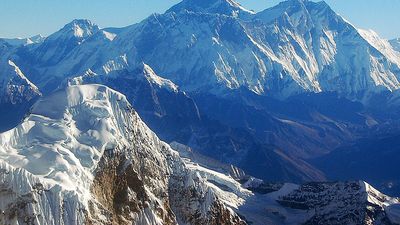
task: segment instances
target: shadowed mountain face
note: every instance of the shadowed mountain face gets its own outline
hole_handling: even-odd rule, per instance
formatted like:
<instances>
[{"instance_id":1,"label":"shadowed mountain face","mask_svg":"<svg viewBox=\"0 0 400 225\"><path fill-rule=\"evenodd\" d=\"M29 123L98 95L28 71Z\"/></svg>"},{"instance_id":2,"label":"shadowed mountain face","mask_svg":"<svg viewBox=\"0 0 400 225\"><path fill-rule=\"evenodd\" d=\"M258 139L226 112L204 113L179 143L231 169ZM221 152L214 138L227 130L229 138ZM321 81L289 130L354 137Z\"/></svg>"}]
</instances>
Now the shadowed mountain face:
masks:
<instances>
[{"instance_id":1,"label":"shadowed mountain face","mask_svg":"<svg viewBox=\"0 0 400 225\"><path fill-rule=\"evenodd\" d=\"M10 59L26 74L26 79L46 95L73 84L104 84L124 94L145 122L165 141L183 143L210 157L239 166L250 174L267 180L302 182L335 178L322 164L314 163L315 158L323 157L325 165L329 165L332 151L367 137L377 137L398 132L400 73L400 57L394 41L389 42L380 38L373 32L360 30L335 13L326 3L296 0L286 1L274 7L258 13L248 11L232 0L184 0L163 14L155 14L139 23L121 29L111 28L102 29L88 20L74 20L44 40L25 45L13 45L1 40L0 60L6 62ZM360 173L349 178L362 179L368 172L360 169ZM1 119L6 122L10 111L5 111ZM381 171L395 178L386 168ZM20 113L15 121L21 120L24 113ZM337 169L338 178L344 172ZM24 104L24 109L29 108L30 104Z\"/></svg>"},{"instance_id":2,"label":"shadowed mountain face","mask_svg":"<svg viewBox=\"0 0 400 225\"><path fill-rule=\"evenodd\" d=\"M400 52L400 38L396 38L398 39L394 39L390 41L390 43L395 50Z\"/></svg>"},{"instance_id":3,"label":"shadowed mountain face","mask_svg":"<svg viewBox=\"0 0 400 225\"><path fill-rule=\"evenodd\" d=\"M350 145L339 148L329 154L313 160L312 164L319 168L327 175L328 179L335 180L343 179L350 180L362 178L381 190L382 191L387 194L398 195L400 192L400 180L398 176L398 164L400 160L400 142L399 135L388 134L382 136L366 138L358 141Z\"/></svg>"},{"instance_id":4,"label":"shadowed mountain face","mask_svg":"<svg viewBox=\"0 0 400 225\"><path fill-rule=\"evenodd\" d=\"M39 89L32 83L29 80L22 72L15 63L9 60L8 62L0 62L0 121L0 132L2 132L12 128L19 124L22 119L36 100L41 96Z\"/></svg>"}]
</instances>

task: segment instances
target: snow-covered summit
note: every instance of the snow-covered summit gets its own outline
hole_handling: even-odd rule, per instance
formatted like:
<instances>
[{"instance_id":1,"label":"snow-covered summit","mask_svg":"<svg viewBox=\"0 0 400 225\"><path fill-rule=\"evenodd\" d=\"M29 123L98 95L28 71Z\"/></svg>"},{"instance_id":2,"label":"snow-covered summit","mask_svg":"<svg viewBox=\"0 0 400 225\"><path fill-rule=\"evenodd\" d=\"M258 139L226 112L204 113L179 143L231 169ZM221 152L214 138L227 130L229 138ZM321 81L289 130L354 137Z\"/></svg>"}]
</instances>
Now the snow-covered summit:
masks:
<instances>
[{"instance_id":1,"label":"snow-covered summit","mask_svg":"<svg viewBox=\"0 0 400 225\"><path fill-rule=\"evenodd\" d=\"M76 19L71 22L67 24L60 30L54 34L48 37L51 39L59 38L61 36L72 36L78 39L85 39L89 37L101 29L95 24L89 20L85 19Z\"/></svg>"},{"instance_id":2,"label":"snow-covered summit","mask_svg":"<svg viewBox=\"0 0 400 225\"><path fill-rule=\"evenodd\" d=\"M226 15L231 16L242 16L254 14L254 12L246 9L239 4L239 3L234 0L183 0L182 2L174 6L166 12L179 12L183 10L192 11L190 12L210 13Z\"/></svg>"},{"instance_id":3,"label":"snow-covered summit","mask_svg":"<svg viewBox=\"0 0 400 225\"><path fill-rule=\"evenodd\" d=\"M177 219L189 222L207 224L209 220L223 221L232 225L241 220L236 214L229 210L218 200L206 181L184 164L177 153L157 138L140 119L123 95L104 86L98 85L82 85L68 87L38 101L33 107L28 117L17 127L0 135L0 182L2 190L7 190L0 195L1 224L12 224L12 221L24 221L28 218L39 224L84 224L88 221L98 224L108 224L112 221L130 221L135 224L176 224ZM218 217L221 212L229 217ZM21 204L27 207L18 208Z\"/></svg>"},{"instance_id":4,"label":"snow-covered summit","mask_svg":"<svg viewBox=\"0 0 400 225\"><path fill-rule=\"evenodd\" d=\"M68 190L75 190L81 193L88 189L87 180L93 179L91 174L104 151L108 148L114 148L117 144L117 138L122 138L114 135L120 134L122 128L118 126L124 123L118 114L111 118L111 113L117 110L125 111L119 108L128 106L123 96L104 87L92 85L94 86L75 86L38 101L33 107L30 116L17 128L1 135L2 160L18 168L22 168L52 184L57 184ZM29 150L18 149L21 146L29 146ZM120 139L120 144L124 143L124 139ZM16 154L12 154L15 151L21 151ZM47 125L53 122L53 126ZM118 100L122 103L117 104Z\"/></svg>"},{"instance_id":5,"label":"snow-covered summit","mask_svg":"<svg viewBox=\"0 0 400 225\"><path fill-rule=\"evenodd\" d=\"M275 6L264 10L256 14L256 18L268 23L273 22L277 19L283 20L288 17L293 26L297 27L304 26L314 26L312 16L334 17L338 15L331 9L327 3L323 1L319 2L314 2L306 0L288 0L281 2Z\"/></svg>"},{"instance_id":6,"label":"snow-covered summit","mask_svg":"<svg viewBox=\"0 0 400 225\"><path fill-rule=\"evenodd\" d=\"M32 57L36 57L36 60L47 66L56 64L66 57L74 48L80 45L99 31L100 29L97 25L88 20L84 19L76 19L64 26L63 28L47 37L40 46L32 50Z\"/></svg>"}]
</instances>

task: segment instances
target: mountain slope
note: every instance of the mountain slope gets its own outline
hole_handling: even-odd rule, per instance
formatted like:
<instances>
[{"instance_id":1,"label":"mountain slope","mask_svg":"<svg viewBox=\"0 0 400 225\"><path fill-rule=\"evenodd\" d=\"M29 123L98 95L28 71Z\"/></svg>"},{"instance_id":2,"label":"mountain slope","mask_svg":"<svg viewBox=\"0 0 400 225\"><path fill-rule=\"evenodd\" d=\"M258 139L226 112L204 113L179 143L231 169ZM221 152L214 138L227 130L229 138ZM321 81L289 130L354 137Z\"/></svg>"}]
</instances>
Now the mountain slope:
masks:
<instances>
[{"instance_id":1,"label":"mountain slope","mask_svg":"<svg viewBox=\"0 0 400 225\"><path fill-rule=\"evenodd\" d=\"M319 171L300 159L296 159L294 150L289 153L274 150L275 146L267 146L253 137L251 133L242 128L235 128L237 124L231 121L227 122L222 119L212 116L212 112L218 112L220 107L225 109L225 118L235 117L226 109L233 108L239 112L241 107L225 104L225 100L217 99L213 96L197 97L193 98L188 94L181 91L179 87L170 81L160 77L147 65L143 64L134 70L126 69L123 64L114 64L114 70L105 65L107 72L97 74L90 70L83 75L69 80L68 84L90 84L101 83L117 90L124 94L141 116L143 120L159 137L168 142L175 141L189 145L206 155L214 157L218 160L240 166L253 175L272 181L285 181L300 182L313 180L323 181L324 177ZM273 122L265 123L267 128L271 123L274 128L279 129L279 125L286 126L273 118ZM248 113L248 117L252 117L254 113ZM276 172L266 174L266 170ZM288 130L297 128L289 126ZM214 108L209 111L207 107ZM257 115L260 122L264 123ZM255 110L249 107L249 111ZM200 111L198 105L202 106ZM252 123L248 126L252 128Z\"/></svg>"},{"instance_id":2,"label":"mountain slope","mask_svg":"<svg viewBox=\"0 0 400 225\"><path fill-rule=\"evenodd\" d=\"M0 73L1 73L0 82L0 103L5 103L18 104L23 102L27 102L40 95L40 93L37 87L27 79L25 75L21 71L13 62L9 60L6 65L5 63L2 63L0 67L1 68Z\"/></svg>"},{"instance_id":3,"label":"mountain slope","mask_svg":"<svg viewBox=\"0 0 400 225\"><path fill-rule=\"evenodd\" d=\"M331 180L344 179L348 180L349 179L362 178L376 187L381 191L387 194L397 194L400 190L400 180L395 172L397 169L397 162L400 160L399 155L400 150L399 145L399 136L396 132L395 134L361 139L350 145L339 148L327 155L314 159L313 164L322 170Z\"/></svg>"},{"instance_id":4,"label":"mountain slope","mask_svg":"<svg viewBox=\"0 0 400 225\"><path fill-rule=\"evenodd\" d=\"M396 39L394 39L389 41L392 46L394 50L399 51L400 51L400 38Z\"/></svg>"},{"instance_id":5,"label":"mountain slope","mask_svg":"<svg viewBox=\"0 0 400 225\"><path fill-rule=\"evenodd\" d=\"M33 83L29 81L19 68L19 67L9 60L8 62L3 62L0 60L0 112L1 118L0 127L0 131L10 129L17 125L23 117L28 111L30 107L36 100L41 94L37 87Z\"/></svg>"},{"instance_id":6,"label":"mountain slope","mask_svg":"<svg viewBox=\"0 0 400 225\"><path fill-rule=\"evenodd\" d=\"M83 75L72 78L67 81L68 85L85 84L93 84L100 83L117 90L127 96L128 101L132 104L149 127L165 140L168 141L178 140L183 136L190 136L201 120L196 103L186 93L181 91L174 83L157 75L148 65L143 64L133 70L126 69L124 64L119 64L115 63L111 67L107 64L103 66L106 71L96 73L90 70Z\"/></svg>"},{"instance_id":7,"label":"mountain slope","mask_svg":"<svg viewBox=\"0 0 400 225\"><path fill-rule=\"evenodd\" d=\"M353 219L364 224L379 224L383 221L397 222L399 200L383 195L363 182L358 182L327 184L309 184L300 186L291 184L270 184L251 178L242 184L225 174L211 170L188 159L181 158L179 154L159 139L141 120L124 96L104 86L96 85L79 85L69 87L42 99L36 103L28 117L17 127L0 135L0 181L1 186L0 199L0 222L7 225L19 223L48 224L228 224L298 224L309 221L322 222L332 217L339 218L339 223L356 224ZM327 205L331 211L315 212L297 206L309 203L316 205ZM295 205L298 195L305 196L306 201ZM362 212L359 214L349 214L350 210ZM357 204L346 205L349 200Z\"/></svg>"},{"instance_id":8,"label":"mountain slope","mask_svg":"<svg viewBox=\"0 0 400 225\"><path fill-rule=\"evenodd\" d=\"M66 25L60 30L53 34L47 37L41 45L35 51L35 58L41 62L50 65L57 63L63 59L69 51L83 43L87 39L98 31L99 31L99 27L88 20L75 20L70 23Z\"/></svg>"},{"instance_id":9,"label":"mountain slope","mask_svg":"<svg viewBox=\"0 0 400 225\"><path fill-rule=\"evenodd\" d=\"M39 224L132 224L175 224L177 219L195 224L238 224L239 218L219 201L207 183L199 179L197 174L188 169L177 153L155 136L140 119L126 100L124 96L103 86L73 86L64 91L57 92L35 104L30 115L16 128L0 135L0 156L2 192L0 196L2 213L0 220L3 224L19 223L27 220Z\"/></svg>"}]
</instances>

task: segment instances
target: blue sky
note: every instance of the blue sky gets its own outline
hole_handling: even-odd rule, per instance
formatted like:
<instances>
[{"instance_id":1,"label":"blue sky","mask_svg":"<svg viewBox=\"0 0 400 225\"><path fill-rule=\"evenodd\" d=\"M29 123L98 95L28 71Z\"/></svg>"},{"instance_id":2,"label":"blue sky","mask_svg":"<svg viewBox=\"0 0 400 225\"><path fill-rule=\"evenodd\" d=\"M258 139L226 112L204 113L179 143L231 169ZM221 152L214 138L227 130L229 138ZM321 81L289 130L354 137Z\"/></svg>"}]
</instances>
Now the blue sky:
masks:
<instances>
[{"instance_id":1,"label":"blue sky","mask_svg":"<svg viewBox=\"0 0 400 225\"><path fill-rule=\"evenodd\" d=\"M64 25L76 18L81 18L90 19L101 27L123 27L138 22L154 12L161 13L181 0L74 0L1 0L0 13L0 37L25 37L32 36L37 34L48 35L60 29ZM366 29L372 29L378 32L382 37L390 39L396 37L400 37L400 0L325 0L335 11L346 18L358 27ZM277 4L280 0L239 0L240 3L247 8L259 11Z\"/></svg>"}]
</instances>

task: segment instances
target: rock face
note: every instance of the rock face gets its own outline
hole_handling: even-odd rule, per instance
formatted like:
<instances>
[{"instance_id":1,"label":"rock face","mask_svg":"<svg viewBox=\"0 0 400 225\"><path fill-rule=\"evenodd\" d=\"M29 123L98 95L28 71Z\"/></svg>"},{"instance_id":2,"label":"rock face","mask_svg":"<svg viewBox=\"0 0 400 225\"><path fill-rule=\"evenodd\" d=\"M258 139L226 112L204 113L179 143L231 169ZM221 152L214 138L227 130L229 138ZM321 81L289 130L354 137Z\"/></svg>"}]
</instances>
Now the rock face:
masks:
<instances>
[{"instance_id":1,"label":"rock face","mask_svg":"<svg viewBox=\"0 0 400 225\"><path fill-rule=\"evenodd\" d=\"M374 189L364 182L354 183L356 182L350 182L346 183L312 183L303 185L297 190L285 196L280 197L279 203L290 208L294 208L314 211L314 215L304 224L392 224L387 216L385 212L389 199Z\"/></svg>"},{"instance_id":2,"label":"rock face","mask_svg":"<svg viewBox=\"0 0 400 225\"><path fill-rule=\"evenodd\" d=\"M66 55L70 52L76 47L80 45L93 35L100 30L99 27L88 20L77 19L66 25L61 29L55 33L46 38L43 42L34 49L34 57L37 63L42 66L46 65L48 67L58 63L65 58Z\"/></svg>"}]
</instances>

